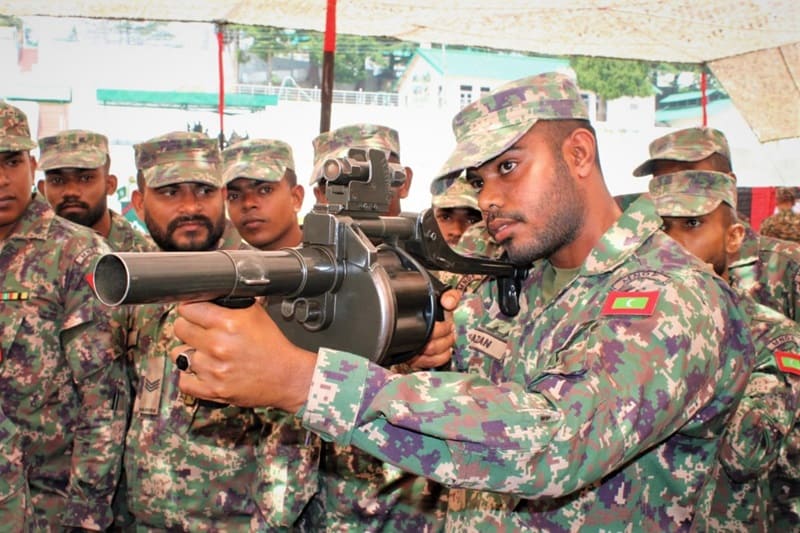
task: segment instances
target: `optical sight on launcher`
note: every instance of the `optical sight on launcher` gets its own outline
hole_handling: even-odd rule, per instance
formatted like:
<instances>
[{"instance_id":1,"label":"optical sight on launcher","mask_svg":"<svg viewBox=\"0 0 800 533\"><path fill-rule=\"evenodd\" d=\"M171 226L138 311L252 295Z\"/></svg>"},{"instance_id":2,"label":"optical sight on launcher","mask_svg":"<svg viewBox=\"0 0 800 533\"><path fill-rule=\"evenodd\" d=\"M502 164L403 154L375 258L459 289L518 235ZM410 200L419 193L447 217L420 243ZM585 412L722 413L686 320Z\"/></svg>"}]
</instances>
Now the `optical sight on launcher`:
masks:
<instances>
[{"instance_id":1,"label":"optical sight on launcher","mask_svg":"<svg viewBox=\"0 0 800 533\"><path fill-rule=\"evenodd\" d=\"M402 166L389 162L385 151L350 149L347 157L328 159L322 168L328 204L317 204L303 220L303 246L276 251L230 250L195 252L110 253L100 258L94 270L94 290L100 301L111 306L183 301L212 301L228 307L250 306L258 296L268 296L268 311L283 332L296 345L312 351L325 347L360 354L385 367L402 362L417 354L426 344L440 311L438 299L443 287L428 270L443 270L456 273L489 275L498 279L498 298L502 311L509 316L518 313L518 291L526 272L506 262L460 256L449 247L439 230L432 211L389 217L379 215L387 210L395 187L403 184L406 175Z\"/></svg>"}]
</instances>

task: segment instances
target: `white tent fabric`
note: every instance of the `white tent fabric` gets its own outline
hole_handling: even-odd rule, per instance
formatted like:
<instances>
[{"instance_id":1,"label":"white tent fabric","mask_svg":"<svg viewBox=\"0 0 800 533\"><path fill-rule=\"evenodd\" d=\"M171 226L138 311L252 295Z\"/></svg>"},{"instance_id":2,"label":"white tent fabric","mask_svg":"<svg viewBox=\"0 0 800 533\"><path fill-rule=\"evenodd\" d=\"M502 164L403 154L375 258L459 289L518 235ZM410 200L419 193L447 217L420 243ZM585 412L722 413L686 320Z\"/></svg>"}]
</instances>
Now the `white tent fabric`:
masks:
<instances>
[{"instance_id":1,"label":"white tent fabric","mask_svg":"<svg viewBox=\"0 0 800 533\"><path fill-rule=\"evenodd\" d=\"M707 64L762 142L800 136L800 3L796 0L584 0L436 0L339 0L337 4L337 31L341 33L388 36L411 41L486 46L555 55L579 55ZM324 31L326 0L109 0L0 0L0 14L68 16L103 18L194 21L252 24L320 30Z\"/></svg>"}]
</instances>

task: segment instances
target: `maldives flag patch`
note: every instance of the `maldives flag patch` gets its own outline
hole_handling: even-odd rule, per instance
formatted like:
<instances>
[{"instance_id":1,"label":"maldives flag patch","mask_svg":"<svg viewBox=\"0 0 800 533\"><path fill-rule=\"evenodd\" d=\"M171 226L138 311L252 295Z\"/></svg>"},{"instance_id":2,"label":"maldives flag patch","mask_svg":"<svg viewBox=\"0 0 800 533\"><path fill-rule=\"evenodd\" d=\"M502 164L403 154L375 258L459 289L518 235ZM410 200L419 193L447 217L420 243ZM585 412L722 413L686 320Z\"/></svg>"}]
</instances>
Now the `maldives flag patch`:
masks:
<instances>
[{"instance_id":1,"label":"maldives flag patch","mask_svg":"<svg viewBox=\"0 0 800 533\"><path fill-rule=\"evenodd\" d=\"M643 315L648 316L652 315L658 300L659 295L659 291L635 291L631 292L619 291L612 291L608 295L601 312L602 315Z\"/></svg>"},{"instance_id":2,"label":"maldives flag patch","mask_svg":"<svg viewBox=\"0 0 800 533\"><path fill-rule=\"evenodd\" d=\"M792 353L790 352L776 351L775 355L779 368L782 372L800 375L800 354Z\"/></svg>"}]
</instances>

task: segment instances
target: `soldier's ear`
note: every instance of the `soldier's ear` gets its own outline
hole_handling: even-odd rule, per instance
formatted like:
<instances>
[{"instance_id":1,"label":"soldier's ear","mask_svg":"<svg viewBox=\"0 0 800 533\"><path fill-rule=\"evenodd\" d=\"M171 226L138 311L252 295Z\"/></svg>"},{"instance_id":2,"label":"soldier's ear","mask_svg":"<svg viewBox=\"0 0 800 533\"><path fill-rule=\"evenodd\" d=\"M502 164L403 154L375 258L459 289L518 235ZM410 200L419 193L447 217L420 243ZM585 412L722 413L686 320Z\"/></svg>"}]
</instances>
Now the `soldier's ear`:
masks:
<instances>
[{"instance_id":1,"label":"soldier's ear","mask_svg":"<svg viewBox=\"0 0 800 533\"><path fill-rule=\"evenodd\" d=\"M577 128L570 133L565 140L562 146L562 157L573 175L579 178L585 178L591 174L596 158L596 147L594 137L591 132L583 128Z\"/></svg>"},{"instance_id":2,"label":"soldier's ear","mask_svg":"<svg viewBox=\"0 0 800 533\"><path fill-rule=\"evenodd\" d=\"M114 194L117 190L118 182L116 175L112 174L107 174L106 179L106 194L110 196Z\"/></svg>"},{"instance_id":3,"label":"soldier's ear","mask_svg":"<svg viewBox=\"0 0 800 533\"><path fill-rule=\"evenodd\" d=\"M131 203L133 206L138 218L143 221L145 220L143 203L144 199L143 193L137 189L132 192L131 197Z\"/></svg>"},{"instance_id":4,"label":"soldier's ear","mask_svg":"<svg viewBox=\"0 0 800 533\"><path fill-rule=\"evenodd\" d=\"M37 189L39 193L43 196L45 195L45 180L39 180L36 184Z\"/></svg>"},{"instance_id":5,"label":"soldier's ear","mask_svg":"<svg viewBox=\"0 0 800 533\"><path fill-rule=\"evenodd\" d=\"M729 256L738 253L742 245L745 234L745 229L743 224L739 223L734 223L727 229L725 242L726 252Z\"/></svg>"},{"instance_id":6,"label":"soldier's ear","mask_svg":"<svg viewBox=\"0 0 800 533\"><path fill-rule=\"evenodd\" d=\"M327 199L325 193L320 186L317 185L313 187L313 191L315 196L316 202L319 204L323 204L327 203Z\"/></svg>"},{"instance_id":7,"label":"soldier's ear","mask_svg":"<svg viewBox=\"0 0 800 533\"><path fill-rule=\"evenodd\" d=\"M304 198L304 187L300 185L296 185L291 188L291 192L290 192L293 204L294 211L297 213L302 207L303 202Z\"/></svg>"},{"instance_id":8,"label":"soldier's ear","mask_svg":"<svg viewBox=\"0 0 800 533\"><path fill-rule=\"evenodd\" d=\"M404 167L405 172L406 176L406 180L400 188L398 192L398 196L401 200L407 198L412 183L413 175L413 170L409 167Z\"/></svg>"}]
</instances>

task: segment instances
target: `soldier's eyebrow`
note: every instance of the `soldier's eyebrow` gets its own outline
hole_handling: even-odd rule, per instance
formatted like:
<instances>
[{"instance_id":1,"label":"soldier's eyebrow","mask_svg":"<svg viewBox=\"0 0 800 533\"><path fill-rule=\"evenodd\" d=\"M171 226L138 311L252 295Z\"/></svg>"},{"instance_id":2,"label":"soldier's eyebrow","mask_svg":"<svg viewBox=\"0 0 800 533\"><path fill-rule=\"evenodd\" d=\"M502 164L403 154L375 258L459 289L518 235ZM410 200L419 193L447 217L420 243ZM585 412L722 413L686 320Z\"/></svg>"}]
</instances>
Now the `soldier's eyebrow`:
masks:
<instances>
[{"instance_id":1,"label":"soldier's eyebrow","mask_svg":"<svg viewBox=\"0 0 800 533\"><path fill-rule=\"evenodd\" d=\"M5 161L21 156L21 154L24 152L20 151L7 151L3 152L0 152L0 158L1 158Z\"/></svg>"},{"instance_id":2,"label":"soldier's eyebrow","mask_svg":"<svg viewBox=\"0 0 800 533\"><path fill-rule=\"evenodd\" d=\"M480 176L476 169L470 169L466 171L466 176L467 181L471 180L480 179L482 178Z\"/></svg>"}]
</instances>

